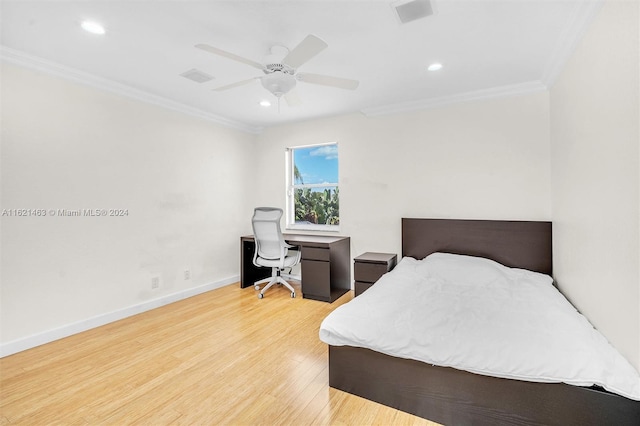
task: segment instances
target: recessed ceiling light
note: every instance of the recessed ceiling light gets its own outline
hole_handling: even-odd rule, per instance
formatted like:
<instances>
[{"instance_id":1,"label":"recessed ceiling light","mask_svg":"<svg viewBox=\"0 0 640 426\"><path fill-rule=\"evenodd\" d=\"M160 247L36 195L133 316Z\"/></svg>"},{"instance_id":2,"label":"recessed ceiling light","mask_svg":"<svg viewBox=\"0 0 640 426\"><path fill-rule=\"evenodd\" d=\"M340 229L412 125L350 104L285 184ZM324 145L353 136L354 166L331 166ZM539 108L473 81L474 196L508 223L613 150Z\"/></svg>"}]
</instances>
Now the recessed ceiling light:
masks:
<instances>
[{"instance_id":1,"label":"recessed ceiling light","mask_svg":"<svg viewBox=\"0 0 640 426\"><path fill-rule=\"evenodd\" d=\"M430 71L435 71L439 70L444 66L440 63L433 63L429 65L427 69Z\"/></svg>"},{"instance_id":2,"label":"recessed ceiling light","mask_svg":"<svg viewBox=\"0 0 640 426\"><path fill-rule=\"evenodd\" d=\"M267 107L271 106L271 102L267 100L263 100L258 104L263 107Z\"/></svg>"},{"instance_id":3,"label":"recessed ceiling light","mask_svg":"<svg viewBox=\"0 0 640 426\"><path fill-rule=\"evenodd\" d=\"M96 34L101 35L105 34L105 28L100 24L96 22L92 21L82 21L81 26L84 30L93 34Z\"/></svg>"}]
</instances>

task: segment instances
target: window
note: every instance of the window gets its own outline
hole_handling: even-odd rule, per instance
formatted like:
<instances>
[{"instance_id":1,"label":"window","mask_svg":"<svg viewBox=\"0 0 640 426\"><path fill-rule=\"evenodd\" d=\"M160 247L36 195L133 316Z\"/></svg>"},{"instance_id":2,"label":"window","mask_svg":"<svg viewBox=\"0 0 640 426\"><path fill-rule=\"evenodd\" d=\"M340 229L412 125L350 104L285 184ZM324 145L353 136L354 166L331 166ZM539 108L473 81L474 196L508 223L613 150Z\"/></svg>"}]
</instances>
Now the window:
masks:
<instances>
[{"instance_id":1,"label":"window","mask_svg":"<svg viewBox=\"0 0 640 426\"><path fill-rule=\"evenodd\" d=\"M337 143L292 148L288 148L286 152L287 158L287 227L293 229L322 230L338 230L339 222L338 155L338 147Z\"/></svg>"}]
</instances>

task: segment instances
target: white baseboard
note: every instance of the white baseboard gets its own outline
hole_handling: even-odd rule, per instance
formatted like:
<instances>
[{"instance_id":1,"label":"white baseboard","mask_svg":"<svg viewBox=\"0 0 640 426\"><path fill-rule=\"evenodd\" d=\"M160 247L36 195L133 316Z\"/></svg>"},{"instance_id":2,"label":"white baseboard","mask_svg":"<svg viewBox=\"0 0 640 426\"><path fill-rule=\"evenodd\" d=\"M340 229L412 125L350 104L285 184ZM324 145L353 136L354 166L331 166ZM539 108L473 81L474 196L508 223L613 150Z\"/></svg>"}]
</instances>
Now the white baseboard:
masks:
<instances>
[{"instance_id":1,"label":"white baseboard","mask_svg":"<svg viewBox=\"0 0 640 426\"><path fill-rule=\"evenodd\" d=\"M234 283L239 282L240 276L234 276L229 278L212 283L206 284L170 294L122 309L93 317L80 321L15 340L0 344L0 358L7 356L76 334L91 329L104 325L184 299Z\"/></svg>"}]
</instances>

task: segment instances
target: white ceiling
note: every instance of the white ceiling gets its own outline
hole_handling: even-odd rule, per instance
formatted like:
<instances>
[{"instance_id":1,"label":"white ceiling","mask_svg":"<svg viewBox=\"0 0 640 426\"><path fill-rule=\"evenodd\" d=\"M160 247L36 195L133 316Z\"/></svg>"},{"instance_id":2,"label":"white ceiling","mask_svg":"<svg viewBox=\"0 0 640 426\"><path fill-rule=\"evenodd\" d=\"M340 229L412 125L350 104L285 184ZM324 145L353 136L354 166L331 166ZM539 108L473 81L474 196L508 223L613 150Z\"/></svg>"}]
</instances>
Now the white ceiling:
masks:
<instances>
[{"instance_id":1,"label":"white ceiling","mask_svg":"<svg viewBox=\"0 0 640 426\"><path fill-rule=\"evenodd\" d=\"M2 59L27 65L197 115L245 130L257 132L271 125L359 111L371 115L425 107L461 100L544 90L553 80L594 14L598 1L572 0L433 0L435 15L401 25L392 5L397 2L380 0L322 1L216 1L175 0L171 1L55 1L3 0L0 4ZM262 75L260 70L195 48L196 44L205 43L261 63L273 45L278 43L292 49L309 34L314 34L328 43L328 48L300 67L300 71L360 80L360 86L354 91L297 82L297 92L303 104L290 108L283 100L279 113L275 98L256 81L227 91L215 92L213 88ZM216 77L211 81L199 85L179 75L193 67ZM82 31L79 23L86 19L102 22L108 31L102 37ZM445 66L439 72L425 70L431 62L440 62ZM271 99L274 105L266 109L258 105L262 99Z\"/></svg>"}]
</instances>

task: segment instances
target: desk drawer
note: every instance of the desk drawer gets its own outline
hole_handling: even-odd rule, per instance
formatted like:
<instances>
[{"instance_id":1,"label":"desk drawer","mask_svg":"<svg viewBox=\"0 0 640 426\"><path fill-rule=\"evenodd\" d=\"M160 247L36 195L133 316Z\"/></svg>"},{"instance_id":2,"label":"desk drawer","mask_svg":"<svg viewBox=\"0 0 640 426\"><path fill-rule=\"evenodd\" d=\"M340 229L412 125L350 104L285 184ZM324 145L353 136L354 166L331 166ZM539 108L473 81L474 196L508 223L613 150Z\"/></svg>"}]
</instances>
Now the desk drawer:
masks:
<instances>
[{"instance_id":1,"label":"desk drawer","mask_svg":"<svg viewBox=\"0 0 640 426\"><path fill-rule=\"evenodd\" d=\"M330 250L327 248L308 247L302 246L302 259L307 260L330 261Z\"/></svg>"},{"instance_id":2,"label":"desk drawer","mask_svg":"<svg viewBox=\"0 0 640 426\"><path fill-rule=\"evenodd\" d=\"M307 259L301 263L302 280L301 287L303 297L321 300L329 301L331 293L330 278L331 269L329 262L311 260Z\"/></svg>"}]
</instances>

